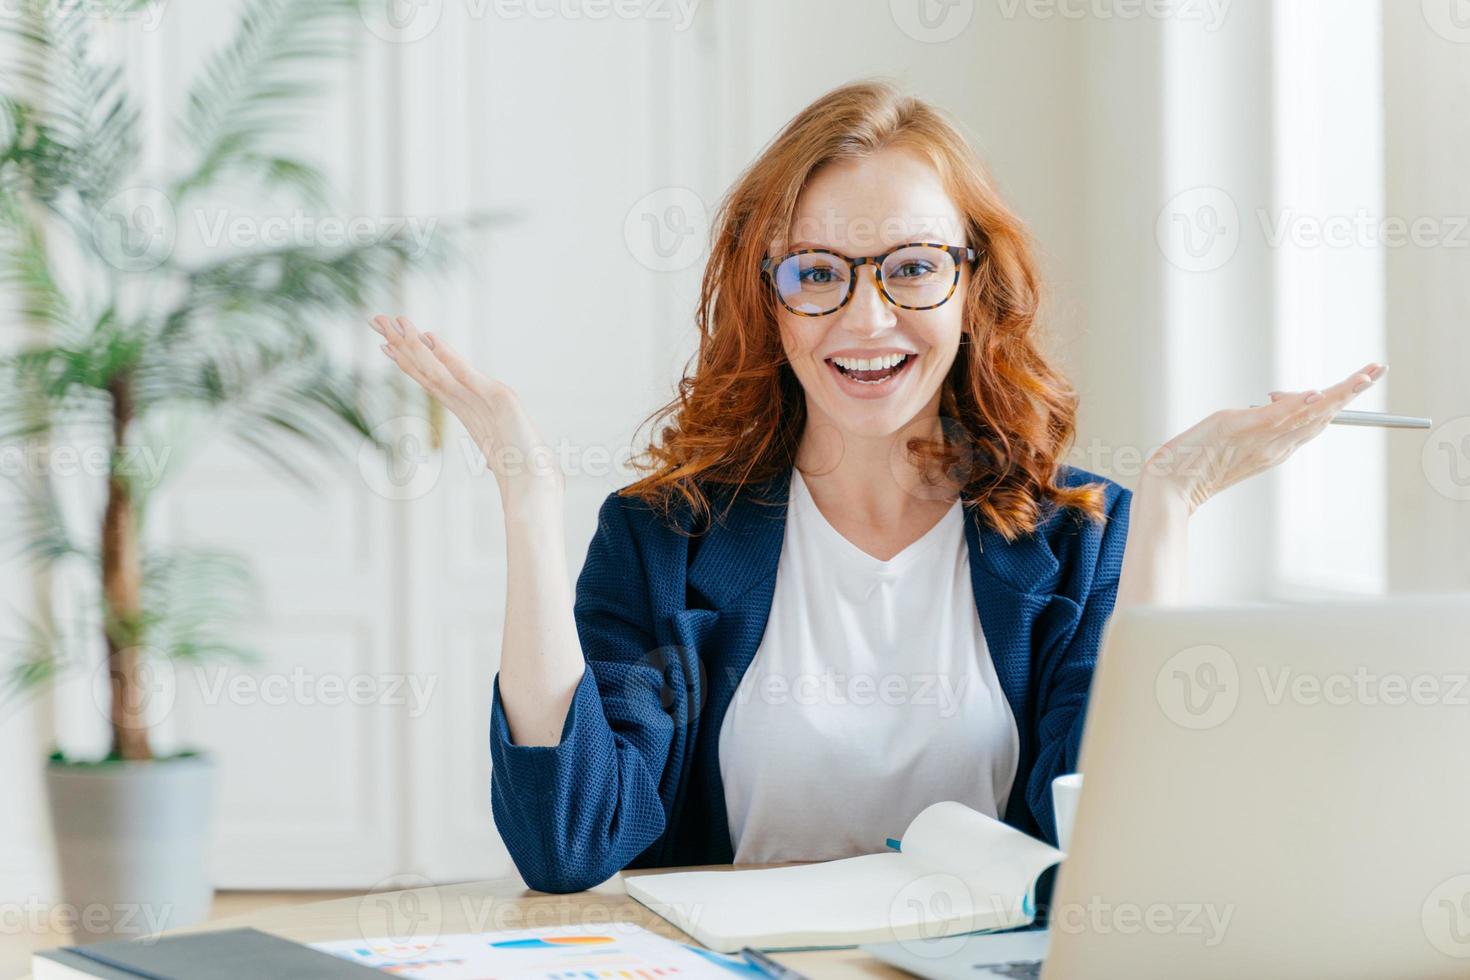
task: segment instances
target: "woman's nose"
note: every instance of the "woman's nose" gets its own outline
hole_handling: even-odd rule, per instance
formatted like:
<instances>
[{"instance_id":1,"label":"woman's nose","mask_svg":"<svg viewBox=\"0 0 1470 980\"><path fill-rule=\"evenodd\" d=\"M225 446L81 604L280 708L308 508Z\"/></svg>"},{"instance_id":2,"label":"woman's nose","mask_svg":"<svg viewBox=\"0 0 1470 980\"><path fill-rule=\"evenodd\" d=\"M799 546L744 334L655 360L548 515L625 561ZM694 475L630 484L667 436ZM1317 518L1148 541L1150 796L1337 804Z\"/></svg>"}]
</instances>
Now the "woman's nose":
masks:
<instances>
[{"instance_id":1,"label":"woman's nose","mask_svg":"<svg viewBox=\"0 0 1470 980\"><path fill-rule=\"evenodd\" d=\"M863 266L858 268L853 287L854 293L843 312L845 324L848 328L861 333L876 333L891 327L896 320L893 308L883 296L878 283L876 269L872 266Z\"/></svg>"}]
</instances>

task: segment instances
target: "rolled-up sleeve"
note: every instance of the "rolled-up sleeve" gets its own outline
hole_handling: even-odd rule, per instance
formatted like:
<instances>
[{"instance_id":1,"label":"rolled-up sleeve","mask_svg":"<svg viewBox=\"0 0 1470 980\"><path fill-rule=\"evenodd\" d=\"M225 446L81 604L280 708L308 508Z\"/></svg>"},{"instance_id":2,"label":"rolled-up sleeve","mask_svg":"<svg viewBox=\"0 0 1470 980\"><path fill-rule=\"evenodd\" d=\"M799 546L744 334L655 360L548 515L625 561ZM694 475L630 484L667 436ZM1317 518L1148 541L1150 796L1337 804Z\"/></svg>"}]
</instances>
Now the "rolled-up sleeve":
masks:
<instances>
[{"instance_id":1,"label":"rolled-up sleeve","mask_svg":"<svg viewBox=\"0 0 1470 980\"><path fill-rule=\"evenodd\" d=\"M657 660L647 579L628 520L626 501L614 494L605 501L576 589L574 617L586 664L556 746L515 745L503 711L498 671L493 682L491 720L491 797L493 817L518 871L532 889L559 893L580 891L609 879L661 837L667 824L668 803L659 796L675 728L667 707L664 674Z\"/></svg>"}]
</instances>

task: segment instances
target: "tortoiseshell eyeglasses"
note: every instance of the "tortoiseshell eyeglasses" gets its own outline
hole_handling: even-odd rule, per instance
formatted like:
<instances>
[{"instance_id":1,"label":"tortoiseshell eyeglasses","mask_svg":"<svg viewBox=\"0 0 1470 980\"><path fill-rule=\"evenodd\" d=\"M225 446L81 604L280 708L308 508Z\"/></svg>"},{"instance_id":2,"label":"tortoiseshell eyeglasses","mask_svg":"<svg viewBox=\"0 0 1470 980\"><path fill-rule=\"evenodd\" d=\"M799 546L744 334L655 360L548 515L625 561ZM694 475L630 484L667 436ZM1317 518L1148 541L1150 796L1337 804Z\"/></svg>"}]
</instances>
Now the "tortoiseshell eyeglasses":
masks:
<instances>
[{"instance_id":1,"label":"tortoiseshell eyeglasses","mask_svg":"<svg viewBox=\"0 0 1470 980\"><path fill-rule=\"evenodd\" d=\"M872 263L879 292L891 305L908 310L928 310L942 305L952 297L959 283L961 262L974 262L978 254L974 248L927 242L902 243L880 255L855 259L826 248L806 248L762 260L761 269L783 306L795 315L816 317L831 314L842 308L851 298L860 266Z\"/></svg>"}]
</instances>

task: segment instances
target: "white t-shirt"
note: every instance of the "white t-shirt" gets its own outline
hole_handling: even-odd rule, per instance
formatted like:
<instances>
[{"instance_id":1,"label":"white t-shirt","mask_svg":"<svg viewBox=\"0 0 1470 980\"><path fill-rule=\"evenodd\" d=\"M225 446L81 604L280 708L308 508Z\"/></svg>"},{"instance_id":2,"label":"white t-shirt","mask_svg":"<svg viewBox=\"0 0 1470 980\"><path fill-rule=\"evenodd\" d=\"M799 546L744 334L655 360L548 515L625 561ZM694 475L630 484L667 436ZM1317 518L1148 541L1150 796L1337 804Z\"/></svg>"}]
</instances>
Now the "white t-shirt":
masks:
<instances>
[{"instance_id":1,"label":"white t-shirt","mask_svg":"<svg viewBox=\"0 0 1470 980\"><path fill-rule=\"evenodd\" d=\"M994 669L975 605L960 501L931 530L888 561L876 559L846 539L821 514L799 472L793 470L786 528L769 618L762 641L722 720L718 750L735 863L824 860L884 851L886 837L898 838L914 816L931 803L953 799L994 817L1003 813L1018 765L1019 739L1015 721Z\"/></svg>"}]
</instances>

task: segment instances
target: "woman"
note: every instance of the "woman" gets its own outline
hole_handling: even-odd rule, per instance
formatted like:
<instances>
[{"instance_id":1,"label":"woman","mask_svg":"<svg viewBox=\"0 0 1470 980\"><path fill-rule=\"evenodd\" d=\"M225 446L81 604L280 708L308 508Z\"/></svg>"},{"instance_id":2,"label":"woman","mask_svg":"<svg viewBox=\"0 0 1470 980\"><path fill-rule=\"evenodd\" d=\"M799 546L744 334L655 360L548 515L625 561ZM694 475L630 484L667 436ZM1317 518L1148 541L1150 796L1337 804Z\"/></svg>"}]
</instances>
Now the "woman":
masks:
<instances>
[{"instance_id":1,"label":"woman","mask_svg":"<svg viewBox=\"0 0 1470 980\"><path fill-rule=\"evenodd\" d=\"M531 888L558 893L586 889L624 868L826 859L878 851L929 803L956 799L1034 835L1055 840L1049 783L1076 766L1089 684L1105 623L1117 603L1171 600L1183 576L1187 518L1209 497L1287 458L1387 368L1374 364L1324 392L1273 393L1270 406L1219 411L1161 447L1134 491L1062 462L1074 436L1075 395L1036 349L1037 274L1021 224L1001 202L959 132L930 106L877 83L835 89L796 116L738 180L718 212L698 313L699 352L649 447L644 479L607 498L572 601L563 555L562 474L513 393L405 318L375 317L385 354L459 416L495 471L504 502L509 572L502 663L492 691L492 810L514 862Z\"/></svg>"}]
</instances>

